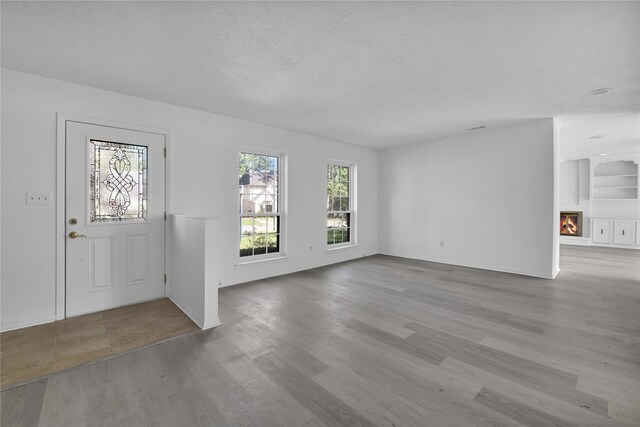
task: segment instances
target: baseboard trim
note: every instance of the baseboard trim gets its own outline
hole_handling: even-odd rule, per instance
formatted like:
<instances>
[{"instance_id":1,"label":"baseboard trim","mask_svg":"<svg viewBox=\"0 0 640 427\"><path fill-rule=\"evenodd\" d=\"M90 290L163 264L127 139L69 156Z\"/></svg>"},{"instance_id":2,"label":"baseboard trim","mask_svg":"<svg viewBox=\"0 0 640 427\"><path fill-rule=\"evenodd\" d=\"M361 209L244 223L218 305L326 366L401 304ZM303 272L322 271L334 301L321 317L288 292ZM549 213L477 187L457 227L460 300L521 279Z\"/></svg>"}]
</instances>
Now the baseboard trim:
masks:
<instances>
[{"instance_id":1,"label":"baseboard trim","mask_svg":"<svg viewBox=\"0 0 640 427\"><path fill-rule=\"evenodd\" d=\"M313 269L355 260L380 254L379 252L369 253L365 253L362 255L352 255L350 251L335 251L337 252L349 254L346 256L340 256L339 259L333 260L329 260L325 262L315 263L311 265L305 265L293 268L284 269L276 273L264 275L265 276L259 275L251 279L228 283L218 286L221 288L238 285L251 282L290 274ZM353 249L354 247L350 245L349 249ZM333 255L335 252L332 252Z\"/></svg>"},{"instance_id":2,"label":"baseboard trim","mask_svg":"<svg viewBox=\"0 0 640 427\"><path fill-rule=\"evenodd\" d=\"M619 249L623 249L640 250L640 246L631 245L613 244L608 244L592 243L588 246L595 247L610 248Z\"/></svg>"},{"instance_id":3,"label":"baseboard trim","mask_svg":"<svg viewBox=\"0 0 640 427\"><path fill-rule=\"evenodd\" d=\"M202 330L207 330L221 325L221 323L219 319L217 317L216 321L204 325L204 327L202 327Z\"/></svg>"},{"instance_id":4,"label":"baseboard trim","mask_svg":"<svg viewBox=\"0 0 640 427\"><path fill-rule=\"evenodd\" d=\"M548 274L542 274L538 272L505 268L501 267L482 264L464 263L448 260L436 258L429 258L417 257L414 255L406 254L395 252L380 252L381 255L385 255L417 260L457 266L462 267L479 269L484 270L515 274L551 280L555 278L555 275L551 272Z\"/></svg>"},{"instance_id":5,"label":"baseboard trim","mask_svg":"<svg viewBox=\"0 0 640 427\"><path fill-rule=\"evenodd\" d=\"M560 236L560 241L558 242L562 245L586 246L590 246L592 245L591 240L590 238L580 237L574 237Z\"/></svg>"},{"instance_id":6,"label":"baseboard trim","mask_svg":"<svg viewBox=\"0 0 640 427\"><path fill-rule=\"evenodd\" d=\"M19 321L15 322L11 322L3 323L0 327L0 332L7 332L13 330L49 323L56 321L56 317L55 313L50 315L44 316L33 319Z\"/></svg>"},{"instance_id":7,"label":"baseboard trim","mask_svg":"<svg viewBox=\"0 0 640 427\"><path fill-rule=\"evenodd\" d=\"M640 245L631 245L599 243L594 243L591 239L585 240L573 240L563 239L560 241L560 245L575 246L580 246L597 247L608 248L625 249L640 250Z\"/></svg>"}]
</instances>

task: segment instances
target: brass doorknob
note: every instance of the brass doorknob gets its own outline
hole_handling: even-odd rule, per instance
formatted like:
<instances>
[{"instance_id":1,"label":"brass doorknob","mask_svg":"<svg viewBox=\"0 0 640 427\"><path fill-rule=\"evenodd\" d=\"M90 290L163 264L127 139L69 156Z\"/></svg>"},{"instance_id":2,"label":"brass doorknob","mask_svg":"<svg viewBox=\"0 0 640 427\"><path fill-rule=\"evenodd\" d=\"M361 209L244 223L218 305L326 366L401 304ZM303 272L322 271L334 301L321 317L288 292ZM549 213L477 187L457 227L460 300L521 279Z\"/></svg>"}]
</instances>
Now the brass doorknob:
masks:
<instances>
[{"instance_id":1,"label":"brass doorknob","mask_svg":"<svg viewBox=\"0 0 640 427\"><path fill-rule=\"evenodd\" d=\"M87 236L85 235L81 235L79 234L75 231L71 231L70 233L69 231L68 237L72 239L81 238L87 238Z\"/></svg>"}]
</instances>

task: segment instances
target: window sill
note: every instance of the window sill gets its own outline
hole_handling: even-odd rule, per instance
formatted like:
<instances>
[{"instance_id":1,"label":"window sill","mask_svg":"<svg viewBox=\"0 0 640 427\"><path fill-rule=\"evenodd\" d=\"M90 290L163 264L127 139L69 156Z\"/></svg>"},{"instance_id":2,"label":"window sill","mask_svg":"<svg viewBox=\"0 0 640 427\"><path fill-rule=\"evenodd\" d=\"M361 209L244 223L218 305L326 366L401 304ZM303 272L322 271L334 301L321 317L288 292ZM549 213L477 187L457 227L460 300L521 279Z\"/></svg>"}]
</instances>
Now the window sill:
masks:
<instances>
[{"instance_id":1,"label":"window sill","mask_svg":"<svg viewBox=\"0 0 640 427\"><path fill-rule=\"evenodd\" d=\"M355 248L359 245L355 244L351 244L342 246L334 247L333 247L326 249L326 253L330 253L343 250L346 249Z\"/></svg>"},{"instance_id":2,"label":"window sill","mask_svg":"<svg viewBox=\"0 0 640 427\"><path fill-rule=\"evenodd\" d=\"M244 268L254 266L262 265L268 263L287 260L290 258L287 256L279 256L277 257L267 258L255 260L246 261L238 262L234 265L236 269L240 268Z\"/></svg>"}]
</instances>

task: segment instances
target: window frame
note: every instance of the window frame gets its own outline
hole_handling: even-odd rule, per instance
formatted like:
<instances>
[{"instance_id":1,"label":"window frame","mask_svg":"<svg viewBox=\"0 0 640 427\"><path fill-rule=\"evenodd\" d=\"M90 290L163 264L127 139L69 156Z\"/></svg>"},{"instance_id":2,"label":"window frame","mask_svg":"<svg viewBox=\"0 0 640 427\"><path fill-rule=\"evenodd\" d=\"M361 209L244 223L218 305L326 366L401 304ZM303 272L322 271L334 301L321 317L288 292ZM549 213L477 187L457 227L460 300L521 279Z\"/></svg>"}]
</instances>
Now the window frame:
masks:
<instances>
[{"instance_id":1,"label":"window frame","mask_svg":"<svg viewBox=\"0 0 640 427\"><path fill-rule=\"evenodd\" d=\"M329 214L344 213L349 214L349 241L338 243L328 243L327 238L328 226L325 221L324 233L325 237L325 244L328 251L355 246L357 245L357 224L356 226L357 210L356 183L357 166L355 162L335 159L328 159L325 166L325 174L326 178L325 185L325 197L328 197L327 190L328 192L329 178L327 172L328 167L332 165L349 168L349 210L345 211L335 211L329 210L328 200L327 203L327 211L325 217L326 222Z\"/></svg>"},{"instance_id":2,"label":"window frame","mask_svg":"<svg viewBox=\"0 0 640 427\"><path fill-rule=\"evenodd\" d=\"M238 230L238 235L236 253L237 265L249 264L268 260L286 258L286 213L286 184L285 180L286 176L286 157L284 152L253 146L239 146L236 158L236 173L238 173L240 168L240 155L241 153L272 157L278 157L278 163L276 197L276 203L279 210L272 212L247 214L242 212L240 193L240 186L236 195L237 200ZM243 217L279 217L278 222L279 248L278 252L240 256L240 249L243 235L242 232L242 223Z\"/></svg>"}]
</instances>

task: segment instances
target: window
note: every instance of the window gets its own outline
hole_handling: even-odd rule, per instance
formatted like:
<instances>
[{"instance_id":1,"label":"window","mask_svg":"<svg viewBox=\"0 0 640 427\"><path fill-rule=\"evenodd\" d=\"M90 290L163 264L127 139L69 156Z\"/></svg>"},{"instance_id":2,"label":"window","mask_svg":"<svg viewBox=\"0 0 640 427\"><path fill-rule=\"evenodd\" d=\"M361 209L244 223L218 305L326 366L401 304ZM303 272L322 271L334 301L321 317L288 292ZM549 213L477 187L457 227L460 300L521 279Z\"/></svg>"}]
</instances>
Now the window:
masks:
<instances>
[{"instance_id":1,"label":"window","mask_svg":"<svg viewBox=\"0 0 640 427\"><path fill-rule=\"evenodd\" d=\"M240 243L239 256L244 257L274 254L280 252L281 240L281 218L280 157L259 153L239 152L239 202L240 224Z\"/></svg>"},{"instance_id":2,"label":"window","mask_svg":"<svg viewBox=\"0 0 640 427\"><path fill-rule=\"evenodd\" d=\"M334 162L327 165L327 206L328 210L327 217L327 244L337 246L351 243L353 239L353 198L352 200L353 189L352 184L353 180L352 165L342 163Z\"/></svg>"}]
</instances>

